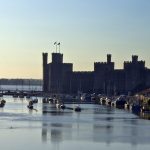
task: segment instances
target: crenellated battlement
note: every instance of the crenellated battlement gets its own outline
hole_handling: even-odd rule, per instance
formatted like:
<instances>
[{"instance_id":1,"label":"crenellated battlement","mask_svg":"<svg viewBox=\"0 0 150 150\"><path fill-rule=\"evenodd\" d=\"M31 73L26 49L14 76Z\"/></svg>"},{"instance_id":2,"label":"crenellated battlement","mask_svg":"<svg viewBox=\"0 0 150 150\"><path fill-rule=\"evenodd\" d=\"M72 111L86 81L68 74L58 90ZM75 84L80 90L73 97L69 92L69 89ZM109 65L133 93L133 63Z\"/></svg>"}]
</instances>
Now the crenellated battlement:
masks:
<instances>
[{"instance_id":1,"label":"crenellated battlement","mask_svg":"<svg viewBox=\"0 0 150 150\"><path fill-rule=\"evenodd\" d=\"M124 61L124 64L131 64L135 63L135 62L131 61ZM136 62L138 64L139 62L139 64L144 63L146 62L142 60L140 61L138 61Z\"/></svg>"},{"instance_id":2,"label":"crenellated battlement","mask_svg":"<svg viewBox=\"0 0 150 150\"><path fill-rule=\"evenodd\" d=\"M105 65L109 63L106 62L94 62L95 65Z\"/></svg>"},{"instance_id":3,"label":"crenellated battlement","mask_svg":"<svg viewBox=\"0 0 150 150\"><path fill-rule=\"evenodd\" d=\"M94 70L100 72L98 71L104 70L102 71L106 70L109 71L107 70L111 71L109 70L114 70L114 62L94 62Z\"/></svg>"},{"instance_id":4,"label":"crenellated battlement","mask_svg":"<svg viewBox=\"0 0 150 150\"><path fill-rule=\"evenodd\" d=\"M134 67L139 68L143 68L144 70L145 66L145 61L135 61L137 62L129 61L125 61L124 64L124 69L132 68L136 68Z\"/></svg>"}]
</instances>

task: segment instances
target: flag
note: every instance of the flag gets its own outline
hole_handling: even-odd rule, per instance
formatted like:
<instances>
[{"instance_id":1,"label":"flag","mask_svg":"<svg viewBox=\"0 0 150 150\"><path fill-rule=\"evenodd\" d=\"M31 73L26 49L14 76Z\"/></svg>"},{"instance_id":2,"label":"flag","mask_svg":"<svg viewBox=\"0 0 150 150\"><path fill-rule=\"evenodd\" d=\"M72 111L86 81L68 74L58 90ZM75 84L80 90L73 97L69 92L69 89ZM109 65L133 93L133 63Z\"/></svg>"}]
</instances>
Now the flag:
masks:
<instances>
[{"instance_id":1,"label":"flag","mask_svg":"<svg viewBox=\"0 0 150 150\"><path fill-rule=\"evenodd\" d=\"M60 45L60 41L59 43L56 45Z\"/></svg>"},{"instance_id":2,"label":"flag","mask_svg":"<svg viewBox=\"0 0 150 150\"><path fill-rule=\"evenodd\" d=\"M56 42L53 44L56 45L58 43Z\"/></svg>"}]
</instances>

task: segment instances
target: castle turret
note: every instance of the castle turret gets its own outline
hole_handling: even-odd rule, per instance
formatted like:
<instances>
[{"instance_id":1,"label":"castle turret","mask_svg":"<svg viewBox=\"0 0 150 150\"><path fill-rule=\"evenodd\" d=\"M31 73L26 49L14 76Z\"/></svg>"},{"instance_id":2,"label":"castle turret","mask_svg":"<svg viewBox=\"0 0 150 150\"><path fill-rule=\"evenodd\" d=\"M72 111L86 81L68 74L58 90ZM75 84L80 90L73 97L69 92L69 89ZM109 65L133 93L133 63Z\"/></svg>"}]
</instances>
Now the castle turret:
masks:
<instances>
[{"instance_id":1,"label":"castle turret","mask_svg":"<svg viewBox=\"0 0 150 150\"><path fill-rule=\"evenodd\" d=\"M101 93L105 93L105 95L107 90L105 89L109 88L110 90L110 85L108 85L108 80L107 76L108 74L112 74L112 73L114 70L114 62L111 62L111 54L107 54L107 62L95 62L94 65L94 89L95 91Z\"/></svg>"},{"instance_id":2,"label":"castle turret","mask_svg":"<svg viewBox=\"0 0 150 150\"><path fill-rule=\"evenodd\" d=\"M48 82L49 78L48 71L49 73L48 68L48 63L47 65L48 57L48 53L43 53L43 90L44 92L48 92Z\"/></svg>"},{"instance_id":3,"label":"castle turret","mask_svg":"<svg viewBox=\"0 0 150 150\"><path fill-rule=\"evenodd\" d=\"M136 55L132 55L132 62L138 62L138 56Z\"/></svg>"},{"instance_id":4,"label":"castle turret","mask_svg":"<svg viewBox=\"0 0 150 150\"><path fill-rule=\"evenodd\" d=\"M46 65L47 65L48 57L48 53L43 53L43 66Z\"/></svg>"},{"instance_id":5,"label":"castle turret","mask_svg":"<svg viewBox=\"0 0 150 150\"><path fill-rule=\"evenodd\" d=\"M107 54L107 63L110 63L111 61L111 54Z\"/></svg>"}]
</instances>

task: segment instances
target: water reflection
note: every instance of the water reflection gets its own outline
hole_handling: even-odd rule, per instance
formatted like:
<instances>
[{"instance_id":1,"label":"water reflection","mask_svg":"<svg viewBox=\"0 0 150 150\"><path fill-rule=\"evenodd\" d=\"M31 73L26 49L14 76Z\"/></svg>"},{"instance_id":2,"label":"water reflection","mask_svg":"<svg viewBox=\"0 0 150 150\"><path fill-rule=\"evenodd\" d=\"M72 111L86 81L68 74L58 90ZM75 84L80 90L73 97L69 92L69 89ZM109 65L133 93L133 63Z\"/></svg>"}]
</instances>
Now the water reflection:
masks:
<instances>
[{"instance_id":1,"label":"water reflection","mask_svg":"<svg viewBox=\"0 0 150 150\"><path fill-rule=\"evenodd\" d=\"M42 128L42 141L45 142L50 141L52 143L56 143L58 144L64 140L69 139L71 139L72 135L71 137L72 132L70 131L72 131L71 127L72 129L72 124L61 122L63 121L57 120L58 115L62 117L68 115L66 116L73 114L70 112L65 112L64 110L56 109L55 105L49 104L43 104L42 110L43 112L43 116L46 117L52 117L53 121L53 124L52 122L48 122L46 118L45 122L43 119Z\"/></svg>"},{"instance_id":2,"label":"water reflection","mask_svg":"<svg viewBox=\"0 0 150 150\"><path fill-rule=\"evenodd\" d=\"M0 110L0 123L1 121L0 127L4 128L12 126L11 131L1 129L1 133L4 132L8 132L8 136L9 135L13 137L9 138L9 136L3 139L9 142L14 141L16 142L18 137L17 135L23 134L27 139L27 141L32 141L33 137L36 144L39 148L43 147L43 149L59 149L61 150L70 149L74 150L81 147L85 147L83 149L89 150L91 149L98 150L99 148L107 150L109 149L113 150L121 148L122 150L129 149L131 150L136 149L143 149L150 146L150 137L149 133L150 127L150 121L148 120L141 119L137 116L127 111L117 109L113 109L109 107L99 105L83 104L80 106L84 109L80 112L75 112L72 110L62 110L56 109L55 104L43 104L39 102L39 103L34 106L37 107L38 111L29 111L26 106L28 103L26 100L21 102L19 98L14 103L14 99L7 99L7 104L5 108ZM72 105L68 103L68 107L72 107ZM36 145L34 144L31 143L31 147L32 146Z\"/></svg>"},{"instance_id":3,"label":"water reflection","mask_svg":"<svg viewBox=\"0 0 150 150\"><path fill-rule=\"evenodd\" d=\"M146 113L140 113L140 116L139 114L140 118L150 120L150 112Z\"/></svg>"},{"instance_id":4,"label":"water reflection","mask_svg":"<svg viewBox=\"0 0 150 150\"><path fill-rule=\"evenodd\" d=\"M44 142L49 141L52 143L60 143L63 141L89 141L105 143L108 145L110 145L117 142L118 143L129 143L133 146L140 144L150 143L150 137L148 134L147 140L144 140L144 136L147 132L141 125L143 124L142 120L137 118L138 117L134 115L121 110L116 110L108 108L103 106L99 106L95 105L95 106L88 105L88 106L84 105L81 107L85 107L81 113L69 112L66 111L68 110L60 111L62 110L57 110L54 106L50 105L52 106L44 106L43 109L44 110L43 115L49 116L54 121L52 122L43 121L42 126L42 141ZM141 127L143 128L141 132Z\"/></svg>"}]
</instances>

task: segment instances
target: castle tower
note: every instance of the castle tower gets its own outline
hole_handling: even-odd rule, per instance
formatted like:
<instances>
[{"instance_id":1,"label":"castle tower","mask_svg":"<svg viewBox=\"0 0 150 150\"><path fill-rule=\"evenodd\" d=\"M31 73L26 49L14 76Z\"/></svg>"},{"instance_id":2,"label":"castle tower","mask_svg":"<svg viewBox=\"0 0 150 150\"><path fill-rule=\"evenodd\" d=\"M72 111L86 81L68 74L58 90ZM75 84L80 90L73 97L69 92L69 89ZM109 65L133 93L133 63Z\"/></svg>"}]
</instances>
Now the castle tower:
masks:
<instances>
[{"instance_id":1,"label":"castle tower","mask_svg":"<svg viewBox=\"0 0 150 150\"><path fill-rule=\"evenodd\" d=\"M48 74L49 70L48 72L48 66L47 62L48 58L48 53L43 53L43 90L44 92L48 92L48 82L49 76Z\"/></svg>"},{"instance_id":2,"label":"castle tower","mask_svg":"<svg viewBox=\"0 0 150 150\"><path fill-rule=\"evenodd\" d=\"M125 61L124 63L125 79L125 86L126 92L138 92L136 91L140 90L141 87L144 86L145 82L145 61L138 61L138 56L136 55L132 55L132 61Z\"/></svg>"},{"instance_id":3,"label":"castle tower","mask_svg":"<svg viewBox=\"0 0 150 150\"><path fill-rule=\"evenodd\" d=\"M63 54L59 53L52 53L52 62L48 65L49 67L49 88L48 90L52 93L59 94L64 92L65 91L69 92L68 91L68 85L69 83L68 78L68 74L66 74L72 72L72 64L68 63L63 63Z\"/></svg>"},{"instance_id":4,"label":"castle tower","mask_svg":"<svg viewBox=\"0 0 150 150\"><path fill-rule=\"evenodd\" d=\"M94 89L95 91L101 93L105 93L105 95L108 88L111 89L109 82L109 78L107 78L107 77L110 73L111 75L114 70L114 62L111 62L111 54L107 54L107 62L95 62L94 65Z\"/></svg>"},{"instance_id":5,"label":"castle tower","mask_svg":"<svg viewBox=\"0 0 150 150\"><path fill-rule=\"evenodd\" d=\"M107 63L111 63L111 54L107 54Z\"/></svg>"},{"instance_id":6,"label":"castle tower","mask_svg":"<svg viewBox=\"0 0 150 150\"><path fill-rule=\"evenodd\" d=\"M63 68L63 54L59 53L52 53L52 61L49 66L49 91L53 93L61 93L62 91L62 86L63 78L62 80Z\"/></svg>"},{"instance_id":7,"label":"castle tower","mask_svg":"<svg viewBox=\"0 0 150 150\"><path fill-rule=\"evenodd\" d=\"M136 55L132 55L132 62L135 62L133 63L138 62L138 56Z\"/></svg>"}]
</instances>

